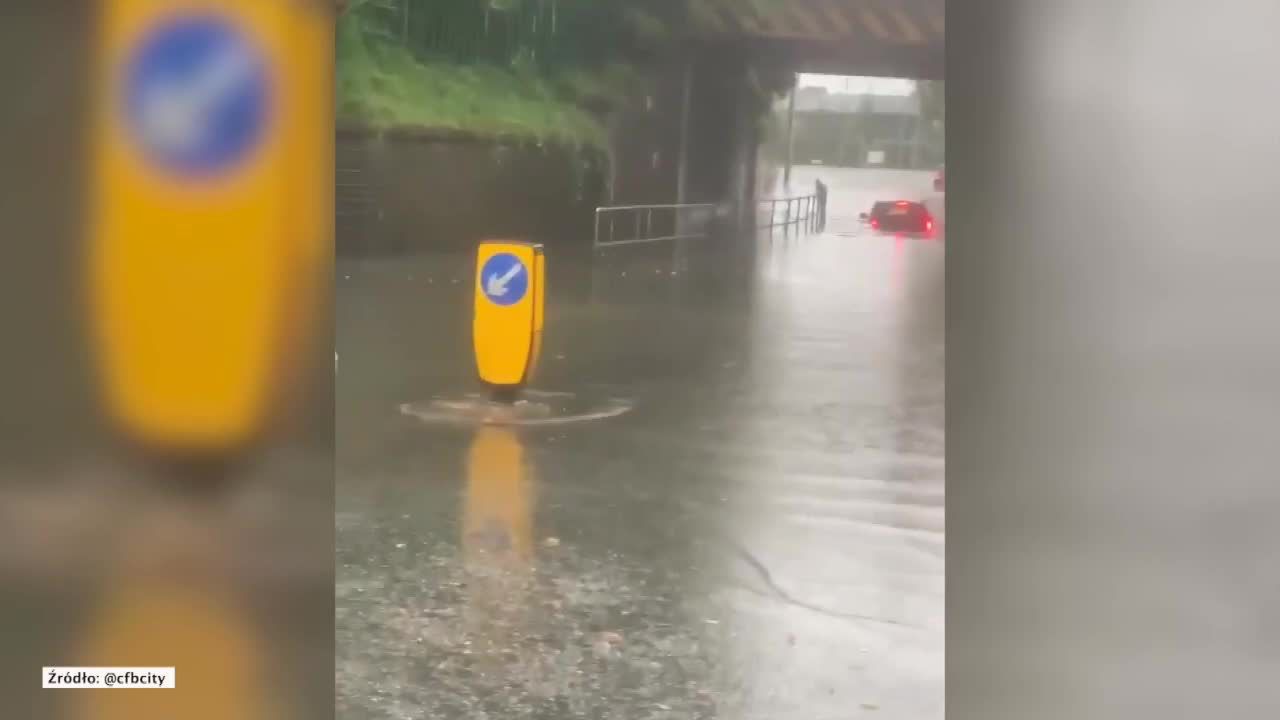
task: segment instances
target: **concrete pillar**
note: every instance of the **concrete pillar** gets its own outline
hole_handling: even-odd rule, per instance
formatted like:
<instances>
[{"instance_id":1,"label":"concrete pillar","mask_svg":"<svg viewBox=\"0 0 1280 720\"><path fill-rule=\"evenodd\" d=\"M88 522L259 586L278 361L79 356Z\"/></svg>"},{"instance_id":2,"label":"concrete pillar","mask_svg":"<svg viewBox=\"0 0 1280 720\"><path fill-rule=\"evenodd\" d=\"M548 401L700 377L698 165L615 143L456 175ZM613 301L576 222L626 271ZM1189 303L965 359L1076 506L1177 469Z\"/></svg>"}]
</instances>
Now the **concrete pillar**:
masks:
<instances>
[{"instance_id":1,"label":"concrete pillar","mask_svg":"<svg viewBox=\"0 0 1280 720\"><path fill-rule=\"evenodd\" d=\"M746 143L746 132L745 105L742 101L743 88L739 85L734 90L734 101L728 109L732 116L728 118L731 135L731 141L729 157L730 167L728 195L727 200L734 211L734 225L741 230L745 225L747 209L745 205L747 190L747 168L745 147Z\"/></svg>"},{"instance_id":2,"label":"concrete pillar","mask_svg":"<svg viewBox=\"0 0 1280 720\"><path fill-rule=\"evenodd\" d=\"M678 163L677 176L677 203L690 203L688 185L688 169L690 148L692 88L693 84L693 59L685 61L683 76Z\"/></svg>"},{"instance_id":3,"label":"concrete pillar","mask_svg":"<svg viewBox=\"0 0 1280 720\"><path fill-rule=\"evenodd\" d=\"M797 77L797 83L793 85L789 93L786 126L786 154L784 172L784 187L789 189L794 156L794 123L796 98L798 81Z\"/></svg>"},{"instance_id":4,"label":"concrete pillar","mask_svg":"<svg viewBox=\"0 0 1280 720\"><path fill-rule=\"evenodd\" d=\"M694 74L694 63L691 57L685 61L683 71L680 112L679 146L677 172L677 204L691 203L688 179L691 147L692 93ZM673 269L678 272L684 272L687 268L687 252L686 241L675 241L673 252ZM690 224L687 212L678 210L675 225L676 235L686 235L693 229Z\"/></svg>"},{"instance_id":5,"label":"concrete pillar","mask_svg":"<svg viewBox=\"0 0 1280 720\"><path fill-rule=\"evenodd\" d=\"M748 99L749 87L746 76L746 67L742 64L735 74L734 101L731 106L733 135L732 150L730 157L731 165L729 201L734 208L736 224L740 235L753 231L755 223L755 171L758 143L755 122Z\"/></svg>"}]
</instances>

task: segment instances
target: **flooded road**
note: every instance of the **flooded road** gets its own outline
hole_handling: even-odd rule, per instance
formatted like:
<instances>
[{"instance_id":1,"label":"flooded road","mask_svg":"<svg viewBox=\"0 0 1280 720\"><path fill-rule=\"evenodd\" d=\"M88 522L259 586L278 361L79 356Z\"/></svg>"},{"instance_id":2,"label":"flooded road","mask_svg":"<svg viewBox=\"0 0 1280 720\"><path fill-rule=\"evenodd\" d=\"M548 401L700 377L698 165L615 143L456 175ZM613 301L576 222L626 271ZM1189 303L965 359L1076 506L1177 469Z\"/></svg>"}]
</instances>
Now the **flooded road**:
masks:
<instances>
[{"instance_id":1,"label":"flooded road","mask_svg":"<svg viewBox=\"0 0 1280 720\"><path fill-rule=\"evenodd\" d=\"M829 209L828 231L839 234L860 232L859 213L868 212L876 201L907 200L923 202L940 223L945 223L945 208L944 195L933 189L934 172L887 169L882 170L838 168L808 165L794 167L791 180L791 195L811 193L815 180L820 179L828 185L832 196ZM787 193L780 180L776 193L781 196Z\"/></svg>"},{"instance_id":2,"label":"flooded road","mask_svg":"<svg viewBox=\"0 0 1280 720\"><path fill-rule=\"evenodd\" d=\"M470 353L470 258L445 256L338 262L337 500L338 716L342 718L717 718L739 720L943 717L944 499L943 242L868 235L856 223L857 214L901 183L927 192L930 175L799 167L792 184L821 177L831 188L828 234L756 239L753 265L703 257L701 272L670 273L648 262L612 262L609 277L590 293L555 286L554 251L539 390L569 393L584 405L624 398L631 412L583 424L521 428L440 426L401 414L400 404L475 392Z\"/></svg>"}]
</instances>

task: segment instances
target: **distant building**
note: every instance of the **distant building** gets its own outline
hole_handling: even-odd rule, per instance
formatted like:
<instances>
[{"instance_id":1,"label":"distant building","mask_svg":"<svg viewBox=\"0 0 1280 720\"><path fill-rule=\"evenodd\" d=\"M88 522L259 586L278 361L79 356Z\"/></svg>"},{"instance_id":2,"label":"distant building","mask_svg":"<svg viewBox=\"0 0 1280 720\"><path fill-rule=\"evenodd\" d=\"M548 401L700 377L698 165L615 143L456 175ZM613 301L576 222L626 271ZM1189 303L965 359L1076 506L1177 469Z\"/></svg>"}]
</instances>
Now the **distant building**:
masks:
<instances>
[{"instance_id":1,"label":"distant building","mask_svg":"<svg viewBox=\"0 0 1280 720\"><path fill-rule=\"evenodd\" d=\"M867 113L881 115L892 115L918 117L920 113L919 98L915 95L894 95L831 93L824 87L803 87L796 92L796 113L833 113L850 114Z\"/></svg>"},{"instance_id":2,"label":"distant building","mask_svg":"<svg viewBox=\"0 0 1280 720\"><path fill-rule=\"evenodd\" d=\"M795 106L794 156L797 163L820 163L830 165L862 167L878 159L883 166L904 168L925 167L938 163L941 159L933 158L923 139L919 99L916 95L896 95L833 93L822 87L802 87L796 91Z\"/></svg>"}]
</instances>

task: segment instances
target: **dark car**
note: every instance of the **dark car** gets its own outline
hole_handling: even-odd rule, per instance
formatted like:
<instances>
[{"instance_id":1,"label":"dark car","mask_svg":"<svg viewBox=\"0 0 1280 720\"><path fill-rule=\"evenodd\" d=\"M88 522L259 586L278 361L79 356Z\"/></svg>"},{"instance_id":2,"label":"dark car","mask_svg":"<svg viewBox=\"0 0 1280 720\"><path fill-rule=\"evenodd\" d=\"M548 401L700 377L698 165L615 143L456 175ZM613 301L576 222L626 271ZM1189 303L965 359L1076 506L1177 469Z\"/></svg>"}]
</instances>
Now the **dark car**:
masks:
<instances>
[{"instance_id":1,"label":"dark car","mask_svg":"<svg viewBox=\"0 0 1280 720\"><path fill-rule=\"evenodd\" d=\"M932 234L936 225L934 218L925 205L919 202L903 200L885 201L875 203L870 213L865 213L860 217L875 230L893 233L924 234Z\"/></svg>"}]
</instances>

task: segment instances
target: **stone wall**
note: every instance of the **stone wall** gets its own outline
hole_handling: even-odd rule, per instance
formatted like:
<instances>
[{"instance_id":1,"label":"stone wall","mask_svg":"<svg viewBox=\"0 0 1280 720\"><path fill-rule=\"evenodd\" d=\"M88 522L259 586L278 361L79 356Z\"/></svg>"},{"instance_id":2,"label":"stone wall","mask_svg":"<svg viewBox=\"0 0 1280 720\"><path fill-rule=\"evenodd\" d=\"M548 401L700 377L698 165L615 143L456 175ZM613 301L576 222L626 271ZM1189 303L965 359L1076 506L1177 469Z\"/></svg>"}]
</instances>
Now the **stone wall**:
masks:
<instances>
[{"instance_id":1,"label":"stone wall","mask_svg":"<svg viewBox=\"0 0 1280 720\"><path fill-rule=\"evenodd\" d=\"M429 252L468 252L483 238L518 238L541 242L558 250L585 249L590 245L591 220L603 190L603 160L575 149L524 142L483 141L445 133L374 133L349 129L340 132L337 143L336 246L338 256L383 256Z\"/></svg>"}]
</instances>

